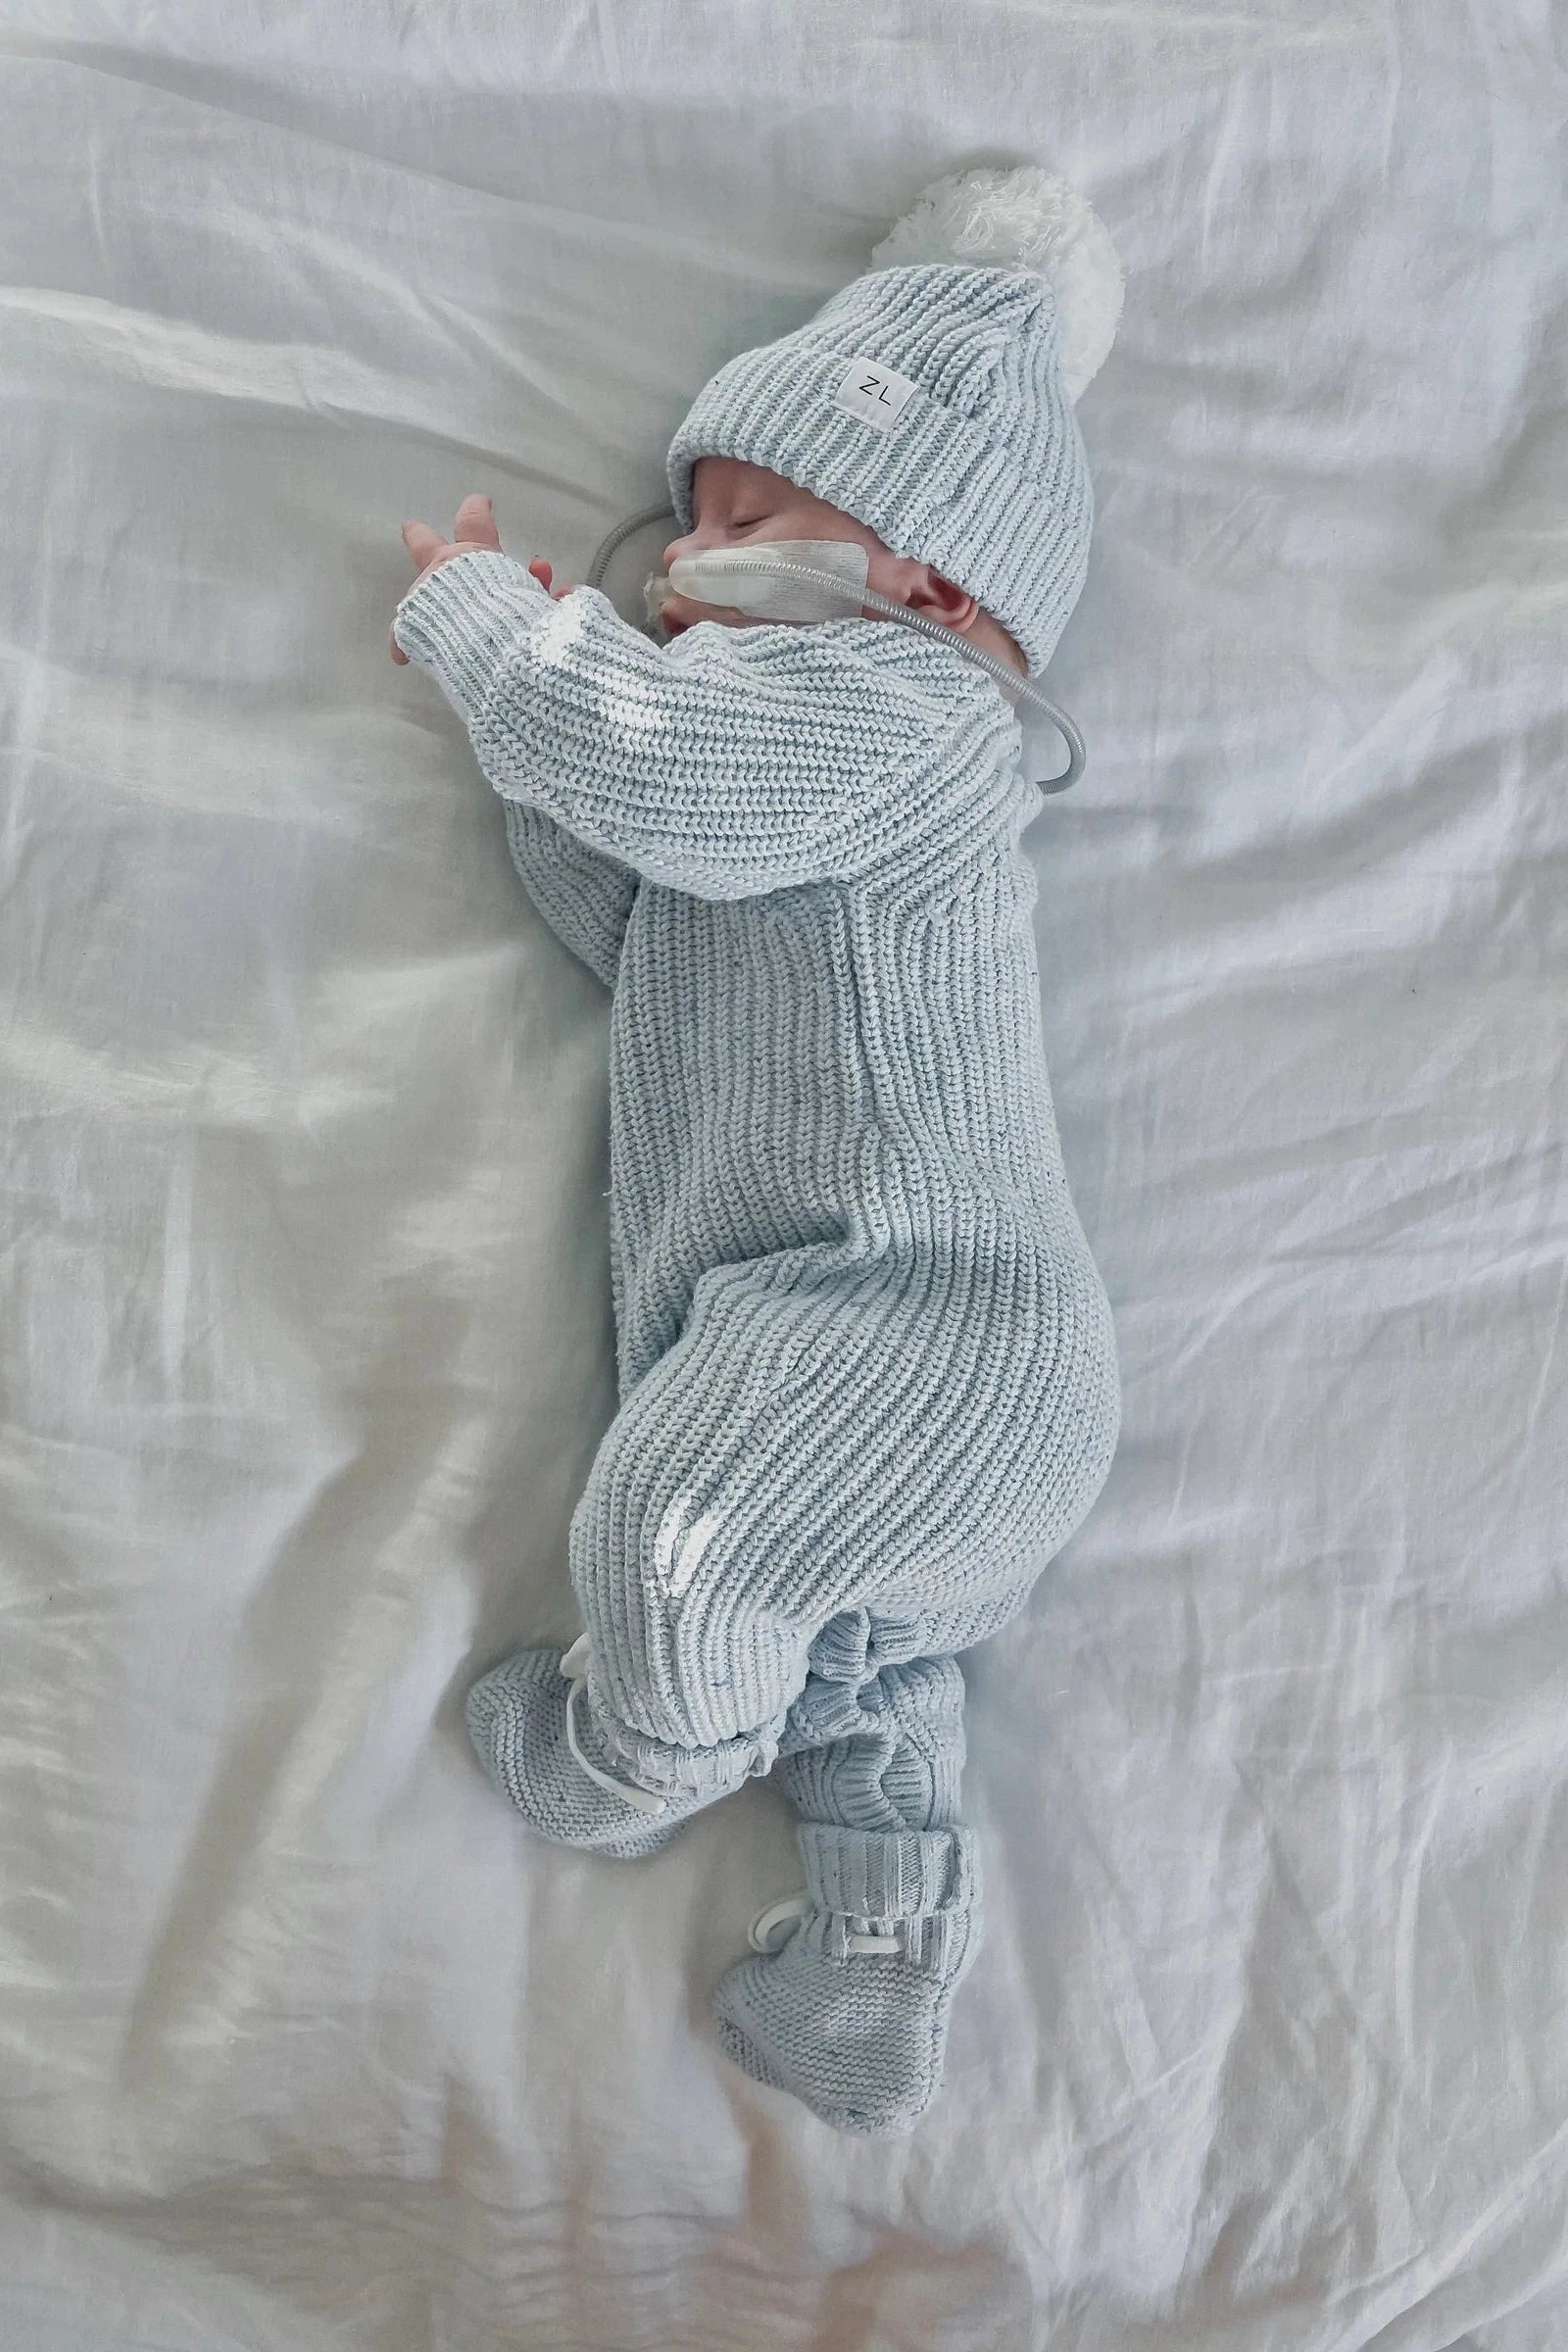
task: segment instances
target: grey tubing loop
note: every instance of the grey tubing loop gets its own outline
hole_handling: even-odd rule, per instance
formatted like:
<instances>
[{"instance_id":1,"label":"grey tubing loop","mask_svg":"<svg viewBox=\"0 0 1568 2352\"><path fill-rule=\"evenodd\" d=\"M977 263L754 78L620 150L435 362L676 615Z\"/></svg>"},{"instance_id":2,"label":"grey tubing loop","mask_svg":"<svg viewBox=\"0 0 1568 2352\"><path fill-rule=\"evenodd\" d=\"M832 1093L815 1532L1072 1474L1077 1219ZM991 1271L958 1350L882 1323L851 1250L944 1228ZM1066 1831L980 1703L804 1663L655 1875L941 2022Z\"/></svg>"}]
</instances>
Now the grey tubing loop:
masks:
<instances>
[{"instance_id":1,"label":"grey tubing loop","mask_svg":"<svg viewBox=\"0 0 1568 2352\"><path fill-rule=\"evenodd\" d=\"M1059 775L1036 780L1036 789L1048 797L1063 793L1077 782L1086 768L1086 752L1082 734L1072 716L1004 662L976 647L961 646L962 656L991 673L1007 696L1050 719L1066 744L1069 764ZM624 518L602 540L586 575L586 585L599 589L612 556L623 542L641 528L662 519L679 520L670 507L660 504ZM880 611L898 622L952 645L955 632L867 588L858 593L858 602ZM784 564L773 559L758 560L755 569L775 576L783 572L842 591L842 582L810 565ZM724 551L740 568L747 568L744 550Z\"/></svg>"},{"instance_id":2,"label":"grey tubing loop","mask_svg":"<svg viewBox=\"0 0 1568 2352\"><path fill-rule=\"evenodd\" d=\"M678 520L673 510L665 504L660 504L631 514L613 527L602 541L585 575L585 585L597 589L601 588L610 561L622 543L643 527L662 519Z\"/></svg>"}]
</instances>

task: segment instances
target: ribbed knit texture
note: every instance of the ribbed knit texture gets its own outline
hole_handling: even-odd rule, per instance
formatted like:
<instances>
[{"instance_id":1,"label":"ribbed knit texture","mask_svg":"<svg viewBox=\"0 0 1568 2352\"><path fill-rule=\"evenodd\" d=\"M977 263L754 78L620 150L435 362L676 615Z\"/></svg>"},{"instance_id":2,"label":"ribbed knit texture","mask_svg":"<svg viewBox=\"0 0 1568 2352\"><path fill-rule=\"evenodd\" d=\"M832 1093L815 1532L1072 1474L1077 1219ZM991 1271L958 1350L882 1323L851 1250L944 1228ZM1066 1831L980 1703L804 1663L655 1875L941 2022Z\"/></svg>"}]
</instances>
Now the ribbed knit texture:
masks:
<instances>
[{"instance_id":1,"label":"ribbed knit texture","mask_svg":"<svg viewBox=\"0 0 1568 2352\"><path fill-rule=\"evenodd\" d=\"M1017 728L997 685L949 648L871 621L691 631L659 649L590 590L554 603L512 557L476 550L434 570L398 608L398 641L443 685L508 812L509 847L542 912L613 992L611 1026L611 1252L620 1400L571 1522L568 1564L591 1646L577 1728L601 1769L670 1796L672 1813L652 1824L581 1775L565 1750L559 1652L520 1652L475 1686L469 1721L487 1767L535 1829L608 1853L646 1853L696 1807L773 1766L801 1816L810 1913L781 1954L742 1964L714 1996L731 2054L853 2130L904 2129L939 2080L948 2001L979 1935L972 1852L955 1819L963 1690L952 1655L1004 1625L1101 1490L1117 1437L1118 1392L1109 1310L1067 1191L1042 1048L1032 869L1018 847L1037 796L1016 771ZM846 1923L858 1907L900 1920L897 1956L851 1955ZM859 2048L847 2076L822 2051Z\"/></svg>"},{"instance_id":2,"label":"ribbed knit texture","mask_svg":"<svg viewBox=\"0 0 1568 2352\"><path fill-rule=\"evenodd\" d=\"M947 1824L956 1820L958 1780L964 1756L962 1674L953 1657L932 1657L885 1668L862 1682L829 1683L813 1673L789 1716L773 1776L798 1812L808 1821L835 1823L865 1833Z\"/></svg>"},{"instance_id":3,"label":"ribbed knit texture","mask_svg":"<svg viewBox=\"0 0 1568 2352\"><path fill-rule=\"evenodd\" d=\"M701 391L668 448L667 480L683 531L692 528L691 474L699 457L723 454L770 468L870 526L895 554L927 563L967 591L1014 636L1033 672L1045 667L1085 584L1093 520L1092 487L1081 431L1063 385L1055 299L1049 284L1028 270L927 263L869 271L843 287L800 329L728 360ZM877 360L916 385L888 431L835 404L834 396L856 357Z\"/></svg>"},{"instance_id":4,"label":"ribbed knit texture","mask_svg":"<svg viewBox=\"0 0 1568 2352\"><path fill-rule=\"evenodd\" d=\"M539 910L565 946L608 987L613 987L625 926L637 889L637 874L579 840L542 809L513 799L504 803L507 837L513 862Z\"/></svg>"}]
</instances>

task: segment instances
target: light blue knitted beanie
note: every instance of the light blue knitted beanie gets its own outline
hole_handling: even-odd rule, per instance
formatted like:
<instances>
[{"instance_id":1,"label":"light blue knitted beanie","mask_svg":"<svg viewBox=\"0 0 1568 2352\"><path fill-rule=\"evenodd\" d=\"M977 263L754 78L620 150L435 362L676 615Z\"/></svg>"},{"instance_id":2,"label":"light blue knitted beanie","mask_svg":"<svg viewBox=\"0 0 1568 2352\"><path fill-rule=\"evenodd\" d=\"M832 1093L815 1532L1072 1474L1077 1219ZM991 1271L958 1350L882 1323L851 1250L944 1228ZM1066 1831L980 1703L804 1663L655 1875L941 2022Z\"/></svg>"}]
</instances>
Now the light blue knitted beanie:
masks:
<instances>
[{"instance_id":1,"label":"light blue knitted beanie","mask_svg":"<svg viewBox=\"0 0 1568 2352\"><path fill-rule=\"evenodd\" d=\"M870 526L895 554L926 563L973 596L1013 635L1034 673L1047 663L1084 585L1093 518L1092 488L1074 403L1108 352L1120 314L1124 271L1108 233L1086 201L1062 178L1036 167L966 172L930 185L873 253L871 270L839 291L801 328L731 359L705 385L671 442L666 465L671 500L683 531L692 529L691 477L699 457L727 454L775 471Z\"/></svg>"}]
</instances>

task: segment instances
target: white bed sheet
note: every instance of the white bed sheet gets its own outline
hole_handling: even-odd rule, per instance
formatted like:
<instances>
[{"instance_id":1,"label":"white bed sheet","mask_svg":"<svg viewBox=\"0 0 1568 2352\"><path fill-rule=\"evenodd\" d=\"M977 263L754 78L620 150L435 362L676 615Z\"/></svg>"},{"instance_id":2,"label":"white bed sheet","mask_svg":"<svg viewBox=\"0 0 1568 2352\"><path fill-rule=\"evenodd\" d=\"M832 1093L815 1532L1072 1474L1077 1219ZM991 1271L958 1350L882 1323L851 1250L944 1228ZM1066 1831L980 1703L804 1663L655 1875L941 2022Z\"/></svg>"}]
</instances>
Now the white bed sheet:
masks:
<instances>
[{"instance_id":1,"label":"white bed sheet","mask_svg":"<svg viewBox=\"0 0 1568 2352\"><path fill-rule=\"evenodd\" d=\"M1563 25L1544 0L1011 6L914 0L452 0L444 7L12 0L0 28L3 438L5 1417L0 1433L0 2340L9 2352L1548 2352L1568 2340L1568 1604L1564 1582L1564 375ZM1116 1305L1126 1431L1106 1494L1013 1633L973 1657L968 1806L986 1843L991 1934L956 2014L947 2093L907 2145L847 2142L724 2066L703 2005L755 1907L796 1883L787 1820L764 1788L709 1814L662 1860L625 1870L531 1847L476 1771L460 1727L466 1681L517 1639L570 1634L565 1524L614 1399L606 1241L605 995L539 921L506 863L500 809L429 682L386 660L407 514L445 523L467 489L491 490L509 540L577 574L607 524L659 491L664 440L711 364L807 315L935 172L1039 155L1093 194L1132 270L1120 342L1082 411L1100 496L1094 575L1051 675L1089 735L1090 776L1032 832L1048 1041L1074 1190Z\"/></svg>"}]
</instances>

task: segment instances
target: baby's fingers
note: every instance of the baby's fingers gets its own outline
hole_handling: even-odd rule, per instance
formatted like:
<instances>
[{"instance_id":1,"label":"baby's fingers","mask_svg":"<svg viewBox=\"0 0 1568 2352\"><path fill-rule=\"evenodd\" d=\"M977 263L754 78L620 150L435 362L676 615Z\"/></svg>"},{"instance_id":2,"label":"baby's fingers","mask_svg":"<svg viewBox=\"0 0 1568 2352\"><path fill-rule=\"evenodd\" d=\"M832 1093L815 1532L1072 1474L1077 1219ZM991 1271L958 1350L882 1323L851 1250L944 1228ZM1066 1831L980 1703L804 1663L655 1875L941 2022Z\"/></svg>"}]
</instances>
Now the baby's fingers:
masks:
<instances>
[{"instance_id":1,"label":"baby's fingers","mask_svg":"<svg viewBox=\"0 0 1568 2352\"><path fill-rule=\"evenodd\" d=\"M401 535L417 572L422 571L448 543L428 525L418 521L405 521Z\"/></svg>"},{"instance_id":2,"label":"baby's fingers","mask_svg":"<svg viewBox=\"0 0 1568 2352\"><path fill-rule=\"evenodd\" d=\"M501 551L501 541L490 499L485 494L469 494L460 506L454 527L454 543L483 547Z\"/></svg>"},{"instance_id":3,"label":"baby's fingers","mask_svg":"<svg viewBox=\"0 0 1568 2352\"><path fill-rule=\"evenodd\" d=\"M545 559L532 559L527 565L528 572L558 601L572 593L572 583L566 583L557 586L553 585L554 576L552 564Z\"/></svg>"}]
</instances>

